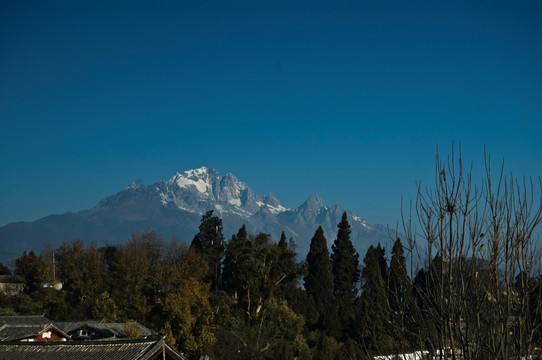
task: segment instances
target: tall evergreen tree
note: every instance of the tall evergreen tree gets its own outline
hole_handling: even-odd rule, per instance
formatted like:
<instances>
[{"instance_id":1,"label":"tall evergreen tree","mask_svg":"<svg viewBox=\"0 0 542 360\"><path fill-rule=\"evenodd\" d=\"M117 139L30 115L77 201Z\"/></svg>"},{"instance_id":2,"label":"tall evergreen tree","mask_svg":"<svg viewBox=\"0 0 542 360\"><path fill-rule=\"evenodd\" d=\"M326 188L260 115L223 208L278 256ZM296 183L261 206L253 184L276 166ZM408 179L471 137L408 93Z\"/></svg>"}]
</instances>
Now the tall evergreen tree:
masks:
<instances>
[{"instance_id":1,"label":"tall evergreen tree","mask_svg":"<svg viewBox=\"0 0 542 360\"><path fill-rule=\"evenodd\" d=\"M406 261L404 254L404 249L400 239L398 237L392 249L392 254L390 262L388 285L388 296L390 308L390 319L394 336L394 353L402 353L418 347L417 337L414 335L418 333L421 317L415 302L413 294L412 284L407 274Z\"/></svg>"},{"instance_id":2,"label":"tall evergreen tree","mask_svg":"<svg viewBox=\"0 0 542 360\"><path fill-rule=\"evenodd\" d=\"M217 319L222 326L218 333L216 350L221 353L224 347L231 348L233 342L240 352L233 355L226 350L224 354L229 358L249 358L259 359L291 357L297 352L295 343L302 339L301 331L304 325L303 316L292 311L286 299L287 291L292 293L287 296L295 296L294 288L298 278L296 274L295 253L286 246L285 236L277 243L272 242L268 234L247 235L244 225L227 243L223 274L224 289L234 297L227 307L228 311Z\"/></svg>"},{"instance_id":3,"label":"tall evergreen tree","mask_svg":"<svg viewBox=\"0 0 542 360\"><path fill-rule=\"evenodd\" d=\"M225 247L225 253L223 266L222 279L223 288L237 299L243 287L243 283L242 272L248 270L243 267L244 260L247 256L250 250L250 244L248 240L248 235L244 224L239 230L237 234L232 236L232 237L227 243Z\"/></svg>"},{"instance_id":4,"label":"tall evergreen tree","mask_svg":"<svg viewBox=\"0 0 542 360\"><path fill-rule=\"evenodd\" d=\"M286 241L286 236L284 232L285 231L282 231L280 240L279 240L278 244L279 248L284 249L285 249L289 246L288 245Z\"/></svg>"},{"instance_id":5,"label":"tall evergreen tree","mask_svg":"<svg viewBox=\"0 0 542 360\"><path fill-rule=\"evenodd\" d=\"M331 256L332 264L332 270L334 281L334 293L338 307L338 313L343 332L344 339L352 335L351 331L354 324L354 310L353 306L358 290L358 285L360 276L358 255L350 239L350 235L351 231L346 212L344 212L341 221L338 225L338 232L337 237L332 247L332 252Z\"/></svg>"},{"instance_id":6,"label":"tall evergreen tree","mask_svg":"<svg viewBox=\"0 0 542 360\"><path fill-rule=\"evenodd\" d=\"M268 234L260 233L254 237L250 236L251 249L250 254L245 263L246 267L244 272L246 276L244 285L247 291L247 298L248 302L247 315L254 317L259 314L265 301L271 297L273 292L273 286L275 282L271 277L273 273L272 269L277 263L278 254L276 244L272 243Z\"/></svg>"},{"instance_id":7,"label":"tall evergreen tree","mask_svg":"<svg viewBox=\"0 0 542 360\"><path fill-rule=\"evenodd\" d=\"M299 296L300 290L298 286L298 281L302 274L302 265L296 262L296 253L292 248L288 246L284 232L283 231L277 247L278 253L277 265L273 269L275 273L273 277L276 281L276 286L277 288L275 292L276 296L287 300L290 305L298 301L297 297Z\"/></svg>"},{"instance_id":8,"label":"tall evergreen tree","mask_svg":"<svg viewBox=\"0 0 542 360\"><path fill-rule=\"evenodd\" d=\"M202 254L207 261L211 272L212 285L215 290L217 290L220 283L221 271L221 262L224 255L225 248L224 241L224 236L222 232L223 227L221 218L212 215L213 211L211 210L202 216L201 223L199 227L199 231L195 236L190 246Z\"/></svg>"},{"instance_id":9,"label":"tall evergreen tree","mask_svg":"<svg viewBox=\"0 0 542 360\"><path fill-rule=\"evenodd\" d=\"M255 236L251 235L247 237L246 227L242 226L237 235L232 236L226 245L226 254L224 259L223 282L224 289L233 296L235 302L249 318L254 318L262 308L263 304L270 298L275 297L287 299L296 295L295 289L299 275L299 267L295 262L295 252L283 246L286 242L273 243L268 234L261 233Z\"/></svg>"},{"instance_id":10,"label":"tall evergreen tree","mask_svg":"<svg viewBox=\"0 0 542 360\"><path fill-rule=\"evenodd\" d=\"M423 330L419 333L421 341L425 341L425 346L435 349L444 348L443 338L438 334L442 334L444 330L441 324L443 314L439 299L441 296L441 290L444 291L441 278L443 266L442 256L438 253L430 262L427 268L420 269L416 275L413 282L413 292L415 299L417 308L421 316L420 326Z\"/></svg>"},{"instance_id":11,"label":"tall evergreen tree","mask_svg":"<svg viewBox=\"0 0 542 360\"><path fill-rule=\"evenodd\" d=\"M310 249L307 255L307 260L308 272L304 279L305 289L310 303L314 304L315 317L308 313L308 319L314 318L316 321L311 327L316 330L324 330L328 336L338 336L339 324L335 299L333 292L333 281L332 266L326 241L323 230L320 225L311 241Z\"/></svg>"},{"instance_id":12,"label":"tall evergreen tree","mask_svg":"<svg viewBox=\"0 0 542 360\"><path fill-rule=\"evenodd\" d=\"M362 287L362 292L360 298L358 298L356 325L357 335L361 345L367 354L371 356L390 353L392 349L392 339L389 332L388 322L389 318L386 281L387 267L385 256L385 251L379 243L376 249L374 246L370 246L364 258L364 266L361 273Z\"/></svg>"}]
</instances>

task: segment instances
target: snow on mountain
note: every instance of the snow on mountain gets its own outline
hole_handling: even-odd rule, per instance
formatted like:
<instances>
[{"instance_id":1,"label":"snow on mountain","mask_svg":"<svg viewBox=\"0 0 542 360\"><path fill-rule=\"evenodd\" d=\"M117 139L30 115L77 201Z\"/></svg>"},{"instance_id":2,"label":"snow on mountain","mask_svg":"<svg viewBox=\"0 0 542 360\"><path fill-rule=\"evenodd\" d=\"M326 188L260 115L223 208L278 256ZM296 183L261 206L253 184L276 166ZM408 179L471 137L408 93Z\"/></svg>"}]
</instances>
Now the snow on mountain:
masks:
<instances>
[{"instance_id":1,"label":"snow on mountain","mask_svg":"<svg viewBox=\"0 0 542 360\"><path fill-rule=\"evenodd\" d=\"M212 185L209 179L209 174L207 168L204 167L199 169L186 171L183 175L178 173L175 174L168 182L171 184L176 184L180 188L188 188L193 187L199 192L203 194L208 194L212 189Z\"/></svg>"},{"instance_id":2,"label":"snow on mountain","mask_svg":"<svg viewBox=\"0 0 542 360\"><path fill-rule=\"evenodd\" d=\"M318 226L322 226L329 245L333 242L337 234L337 226L345 209L338 205L329 206L316 194L311 195L302 205L294 209L285 208L273 194L258 196L243 182L230 173L223 176L216 170L204 167L175 174L170 178L148 186L132 183L117 193L103 199L93 208L72 213L53 215L28 223L13 223L0 228L0 253L16 255L25 251L42 249L44 242L56 246L66 240L77 238L100 244L127 241L132 233L153 229L167 239L176 238L183 241L190 241L197 232L202 215L211 209L223 219L224 234L227 239L244 224L249 232L255 234L262 232L270 234L273 239L278 240L282 231L296 242L298 255L303 258L308 251L311 240ZM371 226L363 219L347 211L352 232L351 239L358 252L362 255L370 245L389 241L389 236L382 226Z\"/></svg>"},{"instance_id":3,"label":"snow on mountain","mask_svg":"<svg viewBox=\"0 0 542 360\"><path fill-rule=\"evenodd\" d=\"M369 230L373 229L372 228L367 222L367 221L357 216L352 214L351 216L352 220L357 222L361 224L361 225Z\"/></svg>"},{"instance_id":4,"label":"snow on mountain","mask_svg":"<svg viewBox=\"0 0 542 360\"><path fill-rule=\"evenodd\" d=\"M177 172L171 179L159 182L155 187L162 204L166 205L171 203L182 210L198 213L206 212L201 205L208 207L207 202L212 202L215 210L220 214L231 213L247 218L253 215L263 208L269 209L272 213L277 214L288 210L279 203L278 199L271 194L267 196L256 196L247 185L236 178L233 174L229 173L223 176L216 170L205 167L186 171L182 174Z\"/></svg>"}]
</instances>

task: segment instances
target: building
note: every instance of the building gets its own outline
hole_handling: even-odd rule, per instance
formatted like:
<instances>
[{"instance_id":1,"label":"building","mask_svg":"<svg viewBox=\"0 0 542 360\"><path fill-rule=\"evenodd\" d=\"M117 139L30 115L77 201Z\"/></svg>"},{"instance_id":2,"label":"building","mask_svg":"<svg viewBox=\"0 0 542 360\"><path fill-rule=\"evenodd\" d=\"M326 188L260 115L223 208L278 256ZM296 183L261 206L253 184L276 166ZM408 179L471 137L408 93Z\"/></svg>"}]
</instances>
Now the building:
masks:
<instances>
[{"instance_id":1,"label":"building","mask_svg":"<svg viewBox=\"0 0 542 360\"><path fill-rule=\"evenodd\" d=\"M6 295L11 296L19 294L24 289L25 285L25 281L21 276L13 275L0 275L0 293L4 293Z\"/></svg>"},{"instance_id":2,"label":"building","mask_svg":"<svg viewBox=\"0 0 542 360\"><path fill-rule=\"evenodd\" d=\"M122 360L188 360L183 355L166 343L164 337L160 337L152 330L136 322L120 323L109 323L104 320L70 321L54 322L42 315L40 316L0 316L0 359L5 360L47 360L51 359L60 360L70 359L87 360L117 359ZM138 339L129 338L128 328L138 333Z\"/></svg>"},{"instance_id":3,"label":"building","mask_svg":"<svg viewBox=\"0 0 542 360\"><path fill-rule=\"evenodd\" d=\"M91 340L112 340L128 338L130 337L127 332L128 328L132 328L139 338L146 338L155 337L159 334L152 330L135 321L131 321L126 323L116 323L108 322L103 319L96 320L66 321L58 321L54 322L55 325L70 336L72 340L76 341Z\"/></svg>"},{"instance_id":4,"label":"building","mask_svg":"<svg viewBox=\"0 0 542 360\"><path fill-rule=\"evenodd\" d=\"M0 342L0 353L3 360L69 360L73 359L82 360L95 360L108 359L131 360L187 360L185 356L175 350L165 342L164 338L154 338L152 339L128 339L112 341L78 341L56 342Z\"/></svg>"},{"instance_id":5,"label":"building","mask_svg":"<svg viewBox=\"0 0 542 360\"><path fill-rule=\"evenodd\" d=\"M0 342L9 341L39 342L56 341L66 341L70 339L70 336L53 324L52 321L44 316L0 316Z\"/></svg>"},{"instance_id":6,"label":"building","mask_svg":"<svg viewBox=\"0 0 542 360\"><path fill-rule=\"evenodd\" d=\"M108 322L103 319L93 320L69 321L53 321L42 315L38 316L0 316L0 341L63 341L72 340L76 341L93 340L113 340L129 338L128 330L133 330L132 333L138 334L137 338L144 338L155 337L159 334L135 321L131 321L127 323L116 323Z\"/></svg>"}]
</instances>

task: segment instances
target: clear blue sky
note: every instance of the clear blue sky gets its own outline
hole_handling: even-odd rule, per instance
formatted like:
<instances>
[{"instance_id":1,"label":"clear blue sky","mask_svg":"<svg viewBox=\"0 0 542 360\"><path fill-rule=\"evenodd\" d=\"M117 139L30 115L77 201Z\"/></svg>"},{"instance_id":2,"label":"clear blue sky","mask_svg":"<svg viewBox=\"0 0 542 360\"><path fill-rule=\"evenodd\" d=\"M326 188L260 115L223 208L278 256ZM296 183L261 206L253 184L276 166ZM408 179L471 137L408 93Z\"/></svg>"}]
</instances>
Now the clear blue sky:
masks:
<instances>
[{"instance_id":1,"label":"clear blue sky","mask_svg":"<svg viewBox=\"0 0 542 360\"><path fill-rule=\"evenodd\" d=\"M496 160L505 158L507 170L518 176L542 176L542 1L416 1L159 1L32 1L0 1L0 226L15 221L32 221L49 214L87 209L134 181L147 185L200 165L215 168L223 174L231 172L260 195L273 192L286 207L296 207L315 192L328 204L340 204L372 223L395 224L400 214L401 198L414 199L417 179L428 185L433 181L435 150L449 154L452 141L461 142L465 158L481 168L484 145Z\"/></svg>"}]
</instances>

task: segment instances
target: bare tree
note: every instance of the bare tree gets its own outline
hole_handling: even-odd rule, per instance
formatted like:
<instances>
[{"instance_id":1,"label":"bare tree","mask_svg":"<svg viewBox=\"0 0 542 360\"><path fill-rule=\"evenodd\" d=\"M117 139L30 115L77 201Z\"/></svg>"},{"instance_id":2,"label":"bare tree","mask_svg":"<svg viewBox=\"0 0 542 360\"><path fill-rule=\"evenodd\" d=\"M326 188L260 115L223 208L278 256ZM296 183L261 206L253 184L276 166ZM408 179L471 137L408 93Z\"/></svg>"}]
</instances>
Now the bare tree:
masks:
<instances>
[{"instance_id":1,"label":"bare tree","mask_svg":"<svg viewBox=\"0 0 542 360\"><path fill-rule=\"evenodd\" d=\"M419 338L443 358L445 349L452 359L475 358L507 359L531 355L534 349L533 337L540 324L540 318L534 320L532 314L540 314L539 304L529 300L529 295L534 289L533 272L539 264L540 255L533 239L533 232L542 221L542 200L534 198L541 195L542 183L524 179L520 182L511 175L505 176L503 163L497 176L493 176L490 157L485 153L485 176L480 184L474 184L472 166L465 170L460 147L458 154L452 146L452 154L442 161L437 152L434 188L424 188L418 183L416 201L408 216L403 215L403 228L411 251L418 251L421 263L425 264L426 286L418 288L416 293L423 306L424 321L435 324L436 337L432 337L420 332ZM436 258L440 263L433 263Z\"/></svg>"}]
</instances>

